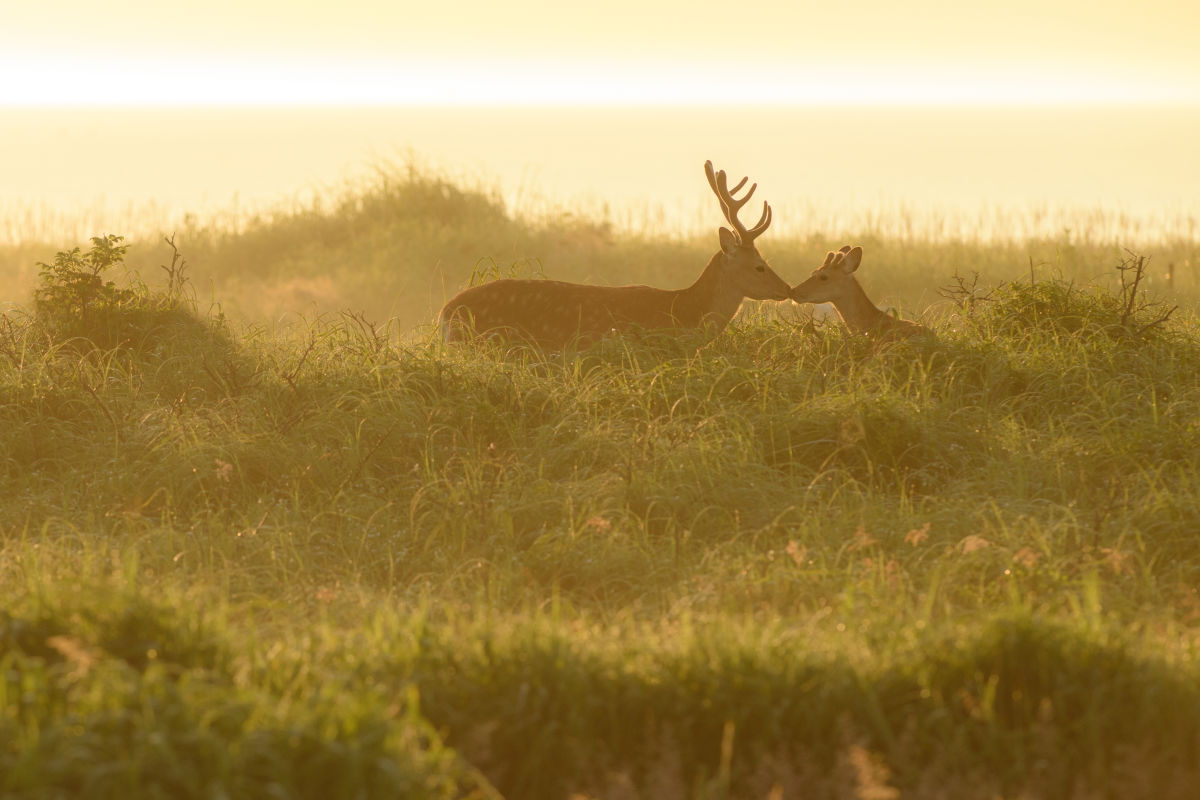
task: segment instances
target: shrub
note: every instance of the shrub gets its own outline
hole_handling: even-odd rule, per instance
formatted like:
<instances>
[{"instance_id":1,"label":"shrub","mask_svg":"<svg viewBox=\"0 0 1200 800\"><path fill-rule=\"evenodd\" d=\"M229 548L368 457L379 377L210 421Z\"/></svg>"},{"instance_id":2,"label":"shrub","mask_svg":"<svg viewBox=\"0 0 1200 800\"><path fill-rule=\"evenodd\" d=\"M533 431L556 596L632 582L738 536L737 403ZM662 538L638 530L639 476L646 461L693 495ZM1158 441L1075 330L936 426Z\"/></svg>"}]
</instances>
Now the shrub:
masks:
<instances>
[{"instance_id":1,"label":"shrub","mask_svg":"<svg viewBox=\"0 0 1200 800\"><path fill-rule=\"evenodd\" d=\"M36 318L51 331L67 337L81 336L90 339L90 334L110 328L114 317L136 300L138 294L134 289L117 287L112 280L105 281L104 274L123 262L127 249L122 236L110 235L92 238L92 248L84 255L79 247L57 253L52 263L39 262L41 285L34 294Z\"/></svg>"},{"instance_id":2,"label":"shrub","mask_svg":"<svg viewBox=\"0 0 1200 800\"><path fill-rule=\"evenodd\" d=\"M1176 309L1147 298L1144 285L1149 259L1131 252L1116 267L1120 277L1119 291L1097 286L1081 287L1061 277L1007 283L988 293L977 293L973 284L959 278L955 287L942 291L943 295L953 300L969 319L999 334L1009 335L1035 331L1058 335L1093 337L1098 336L1116 340L1143 339L1161 332Z\"/></svg>"}]
</instances>

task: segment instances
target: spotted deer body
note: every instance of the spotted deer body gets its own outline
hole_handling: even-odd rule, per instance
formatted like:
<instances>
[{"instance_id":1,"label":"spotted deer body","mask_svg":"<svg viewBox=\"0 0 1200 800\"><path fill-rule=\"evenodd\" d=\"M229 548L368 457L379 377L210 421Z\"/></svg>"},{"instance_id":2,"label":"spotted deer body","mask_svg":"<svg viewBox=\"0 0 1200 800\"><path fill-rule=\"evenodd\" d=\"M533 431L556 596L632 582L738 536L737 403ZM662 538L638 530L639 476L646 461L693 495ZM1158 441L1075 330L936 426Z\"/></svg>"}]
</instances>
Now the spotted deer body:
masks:
<instances>
[{"instance_id":1,"label":"spotted deer body","mask_svg":"<svg viewBox=\"0 0 1200 800\"><path fill-rule=\"evenodd\" d=\"M835 252L828 252L821 266L814 270L810 277L791 290L790 298L799 303L831 303L849 331L868 335L874 338L899 338L928 333L928 329L917 323L896 318L880 309L871 301L854 276L862 260L863 248L846 246Z\"/></svg>"},{"instance_id":2,"label":"spotted deer body","mask_svg":"<svg viewBox=\"0 0 1200 800\"><path fill-rule=\"evenodd\" d=\"M711 161L705 164L707 178L732 229L719 229L720 250L714 254L697 280L685 289L667 290L642 285L600 286L545 280L502 279L463 290L447 303L438 317L443 335L449 342L481 335L501 335L549 348L589 344L604 336L638 330L705 328L717 333L730 322L744 298L779 300L788 299L789 287L769 266L754 245L754 239L769 227L772 212L766 202L759 222L749 230L738 220L737 213L755 191L756 183L740 199L733 196L746 182L745 178L730 191L724 171L714 172Z\"/></svg>"}]
</instances>

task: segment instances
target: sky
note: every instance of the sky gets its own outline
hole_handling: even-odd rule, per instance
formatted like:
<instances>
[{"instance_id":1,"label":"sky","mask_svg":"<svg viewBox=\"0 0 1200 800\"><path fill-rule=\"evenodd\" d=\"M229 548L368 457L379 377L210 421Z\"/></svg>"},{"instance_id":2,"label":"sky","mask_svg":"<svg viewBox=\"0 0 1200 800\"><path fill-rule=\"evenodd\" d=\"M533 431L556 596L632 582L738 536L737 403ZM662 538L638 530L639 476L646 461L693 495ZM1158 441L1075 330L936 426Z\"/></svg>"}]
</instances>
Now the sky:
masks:
<instances>
[{"instance_id":1,"label":"sky","mask_svg":"<svg viewBox=\"0 0 1200 800\"><path fill-rule=\"evenodd\" d=\"M384 3L373 0L290 0L286 3L238 0L0 0L0 105L665 105L728 104L937 105L1146 103L1200 105L1200 3L1195 0L911 0L767 1L737 6L708 0L608 0L601 4L575 4L554 0L442 0Z\"/></svg>"}]
</instances>

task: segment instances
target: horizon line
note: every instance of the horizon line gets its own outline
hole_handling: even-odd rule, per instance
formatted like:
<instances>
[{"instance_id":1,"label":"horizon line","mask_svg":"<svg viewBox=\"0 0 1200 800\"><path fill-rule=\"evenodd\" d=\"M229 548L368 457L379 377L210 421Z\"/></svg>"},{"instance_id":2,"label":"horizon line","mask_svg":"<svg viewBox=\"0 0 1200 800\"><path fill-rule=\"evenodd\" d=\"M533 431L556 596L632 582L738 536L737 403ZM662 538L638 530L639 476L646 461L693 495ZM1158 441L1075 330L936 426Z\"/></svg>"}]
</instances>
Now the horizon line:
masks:
<instances>
[{"instance_id":1,"label":"horizon line","mask_svg":"<svg viewBox=\"0 0 1200 800\"><path fill-rule=\"evenodd\" d=\"M1172 99L1157 98L1061 99L1005 99L965 101L957 99L866 100L849 98L844 100L823 99L811 100L652 101L639 99L584 101L527 100L509 101L396 101L324 100L302 101L244 100L116 101L94 100L0 101L0 110L74 110L103 109L138 110L294 110L317 109L373 110L491 110L514 109L559 110L671 110L732 108L743 110L858 109L962 109L967 110L1008 109L1071 110L1120 108L1200 109L1200 98Z\"/></svg>"}]
</instances>

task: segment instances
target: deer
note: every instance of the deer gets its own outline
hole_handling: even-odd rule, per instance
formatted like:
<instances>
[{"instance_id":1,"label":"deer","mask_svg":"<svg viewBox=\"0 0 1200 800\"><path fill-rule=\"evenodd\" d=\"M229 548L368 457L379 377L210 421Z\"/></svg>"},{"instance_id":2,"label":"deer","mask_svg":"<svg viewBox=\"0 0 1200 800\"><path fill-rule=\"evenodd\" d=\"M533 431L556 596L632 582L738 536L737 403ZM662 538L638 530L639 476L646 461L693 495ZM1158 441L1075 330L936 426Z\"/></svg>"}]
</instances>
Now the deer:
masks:
<instances>
[{"instance_id":1,"label":"deer","mask_svg":"<svg viewBox=\"0 0 1200 800\"><path fill-rule=\"evenodd\" d=\"M697 280L686 288L670 290L641 285L611 286L581 284L541 279L500 279L468 288L451 298L440 311L438 322L443 338L449 342L466 340L483 334L512 337L545 349L585 346L607 336L639 330L705 329L714 335L725 329L746 297L756 300L787 300L791 288L773 270L755 247L755 240L771 225L771 207L765 200L759 222L747 229L737 214L749 202L758 184L753 183L742 197L736 195L749 179L745 177L729 190L725 170L715 171L711 160L705 163L706 178L718 199L729 228L719 227L719 247Z\"/></svg>"},{"instance_id":2,"label":"deer","mask_svg":"<svg viewBox=\"0 0 1200 800\"><path fill-rule=\"evenodd\" d=\"M860 285L854 275L862 260L863 252L862 247L846 245L835 252L828 252L822 264L803 282L791 289L790 298L798 303L831 303L847 328L853 333L866 335L877 340L904 338L931 332L923 325L894 317L875 306Z\"/></svg>"}]
</instances>

